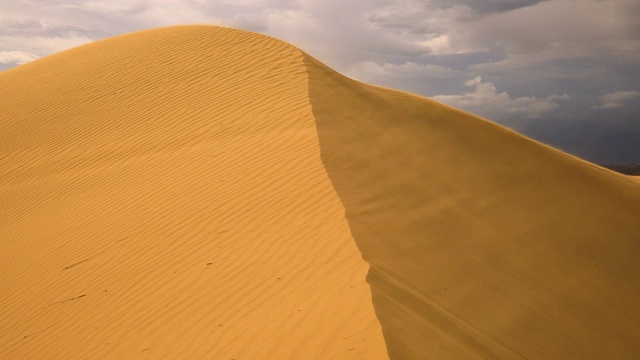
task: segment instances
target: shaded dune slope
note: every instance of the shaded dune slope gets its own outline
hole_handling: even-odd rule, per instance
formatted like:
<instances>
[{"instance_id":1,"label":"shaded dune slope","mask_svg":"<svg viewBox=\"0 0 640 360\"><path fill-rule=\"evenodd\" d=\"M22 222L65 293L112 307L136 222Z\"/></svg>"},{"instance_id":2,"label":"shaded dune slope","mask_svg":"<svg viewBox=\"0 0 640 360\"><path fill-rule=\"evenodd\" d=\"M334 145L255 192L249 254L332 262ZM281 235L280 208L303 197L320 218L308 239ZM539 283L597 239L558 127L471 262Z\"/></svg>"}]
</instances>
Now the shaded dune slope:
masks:
<instances>
[{"instance_id":1,"label":"shaded dune slope","mask_svg":"<svg viewBox=\"0 0 640 360\"><path fill-rule=\"evenodd\" d=\"M469 114L417 96L361 84L337 74L310 57L306 57L310 73L310 95L317 124L323 162L344 205L352 232L364 258L372 266L367 279L372 288L374 305L392 358L405 359L445 358L632 359L640 357L640 264L640 187L632 179L575 158Z\"/></svg>"},{"instance_id":2,"label":"shaded dune slope","mask_svg":"<svg viewBox=\"0 0 640 360\"><path fill-rule=\"evenodd\" d=\"M199 26L158 29L112 38L67 51L0 74L0 288L0 359L68 358L165 358L266 359L303 358L311 354L320 358L383 358L388 357L365 277L368 270L350 234L344 211L321 163L316 131L308 97L308 78L301 51L287 44L258 34L221 28Z\"/></svg>"},{"instance_id":3,"label":"shaded dune slope","mask_svg":"<svg viewBox=\"0 0 640 360\"><path fill-rule=\"evenodd\" d=\"M640 292L638 256L640 248L640 183L555 150L469 114L417 96L358 83L340 75L294 47L271 38L243 31L192 25L145 31L96 42L0 73L0 308L0 358L157 358L454 358L640 358Z\"/></svg>"}]
</instances>

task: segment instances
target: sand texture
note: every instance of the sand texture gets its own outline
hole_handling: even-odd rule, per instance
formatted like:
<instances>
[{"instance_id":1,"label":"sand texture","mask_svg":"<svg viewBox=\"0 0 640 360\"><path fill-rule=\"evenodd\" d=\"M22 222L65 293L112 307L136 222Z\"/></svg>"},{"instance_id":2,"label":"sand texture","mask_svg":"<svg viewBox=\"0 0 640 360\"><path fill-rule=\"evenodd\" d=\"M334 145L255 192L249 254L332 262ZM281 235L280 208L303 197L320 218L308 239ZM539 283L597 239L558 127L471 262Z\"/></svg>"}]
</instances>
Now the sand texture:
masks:
<instances>
[{"instance_id":1,"label":"sand texture","mask_svg":"<svg viewBox=\"0 0 640 360\"><path fill-rule=\"evenodd\" d=\"M367 85L345 78L298 49L279 40L244 31L205 26L181 26L144 31L102 40L0 72L0 359L148 359L165 358L258 359L516 359L640 359L640 181L582 161L475 116L414 95Z\"/></svg>"}]
</instances>

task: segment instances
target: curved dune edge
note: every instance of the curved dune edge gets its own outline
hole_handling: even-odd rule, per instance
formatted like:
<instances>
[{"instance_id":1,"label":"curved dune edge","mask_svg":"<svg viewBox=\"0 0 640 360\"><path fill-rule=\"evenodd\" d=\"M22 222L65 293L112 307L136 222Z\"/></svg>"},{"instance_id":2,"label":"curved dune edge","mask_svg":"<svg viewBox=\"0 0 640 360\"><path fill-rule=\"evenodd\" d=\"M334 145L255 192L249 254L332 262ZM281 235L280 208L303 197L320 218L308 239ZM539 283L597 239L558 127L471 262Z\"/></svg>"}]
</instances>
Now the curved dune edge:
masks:
<instances>
[{"instance_id":1,"label":"curved dune edge","mask_svg":"<svg viewBox=\"0 0 640 360\"><path fill-rule=\"evenodd\" d=\"M640 234L640 187L637 182L530 140L477 117L413 95L367 85L345 78L292 46L271 38L243 31L204 26L188 26L149 30L96 42L0 73L0 287L0 358L185 358L510 358L640 358L638 255Z\"/></svg>"},{"instance_id":2,"label":"curved dune edge","mask_svg":"<svg viewBox=\"0 0 640 360\"><path fill-rule=\"evenodd\" d=\"M315 124L308 97L308 78L301 51L281 41L244 31L202 26L155 29L103 40L30 63L0 74L0 249L0 359L178 358L251 359L317 358L388 358L383 337L371 301L371 293L365 279L368 269L353 241L341 204L322 165Z\"/></svg>"},{"instance_id":3,"label":"curved dune edge","mask_svg":"<svg viewBox=\"0 0 640 360\"><path fill-rule=\"evenodd\" d=\"M368 277L376 312L384 333L391 359L511 359L520 358L545 359L640 359L640 283L637 278L640 273L640 186L633 180L531 140L475 116L414 95L358 83L335 72L308 56L305 60L310 73L310 96L318 131L323 162L341 200L355 241L371 268Z\"/></svg>"}]
</instances>

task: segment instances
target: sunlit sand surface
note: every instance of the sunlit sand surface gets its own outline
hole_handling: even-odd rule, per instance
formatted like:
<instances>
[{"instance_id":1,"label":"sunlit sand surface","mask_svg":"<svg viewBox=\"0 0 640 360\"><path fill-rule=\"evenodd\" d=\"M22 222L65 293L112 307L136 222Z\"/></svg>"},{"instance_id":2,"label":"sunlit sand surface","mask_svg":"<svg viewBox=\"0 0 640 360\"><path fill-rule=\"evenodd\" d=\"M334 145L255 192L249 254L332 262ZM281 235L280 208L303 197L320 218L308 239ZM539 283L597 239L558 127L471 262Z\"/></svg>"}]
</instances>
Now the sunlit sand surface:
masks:
<instances>
[{"instance_id":1,"label":"sunlit sand surface","mask_svg":"<svg viewBox=\"0 0 640 360\"><path fill-rule=\"evenodd\" d=\"M0 359L178 358L245 359L431 359L640 359L640 182L573 157L477 117L418 96L363 84L346 78L289 44L251 32L206 26L185 26L150 30L106 39L0 72Z\"/></svg>"}]
</instances>

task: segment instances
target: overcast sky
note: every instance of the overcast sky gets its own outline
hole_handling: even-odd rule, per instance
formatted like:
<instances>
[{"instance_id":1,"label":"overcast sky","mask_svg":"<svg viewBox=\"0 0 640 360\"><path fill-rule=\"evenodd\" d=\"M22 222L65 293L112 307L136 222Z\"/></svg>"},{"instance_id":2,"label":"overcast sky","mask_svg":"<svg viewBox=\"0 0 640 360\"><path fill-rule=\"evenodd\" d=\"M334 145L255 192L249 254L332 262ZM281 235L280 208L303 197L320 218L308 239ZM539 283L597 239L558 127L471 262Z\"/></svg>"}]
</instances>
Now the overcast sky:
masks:
<instances>
[{"instance_id":1,"label":"overcast sky","mask_svg":"<svg viewBox=\"0 0 640 360\"><path fill-rule=\"evenodd\" d=\"M0 71L62 50L102 38L142 29L177 24L214 24L246 29L274 36L294 44L340 72L359 80L421 94L483 116L577 155L599 163L640 163L640 0L306 0L36 0L28 1L0 0Z\"/></svg>"}]
</instances>

